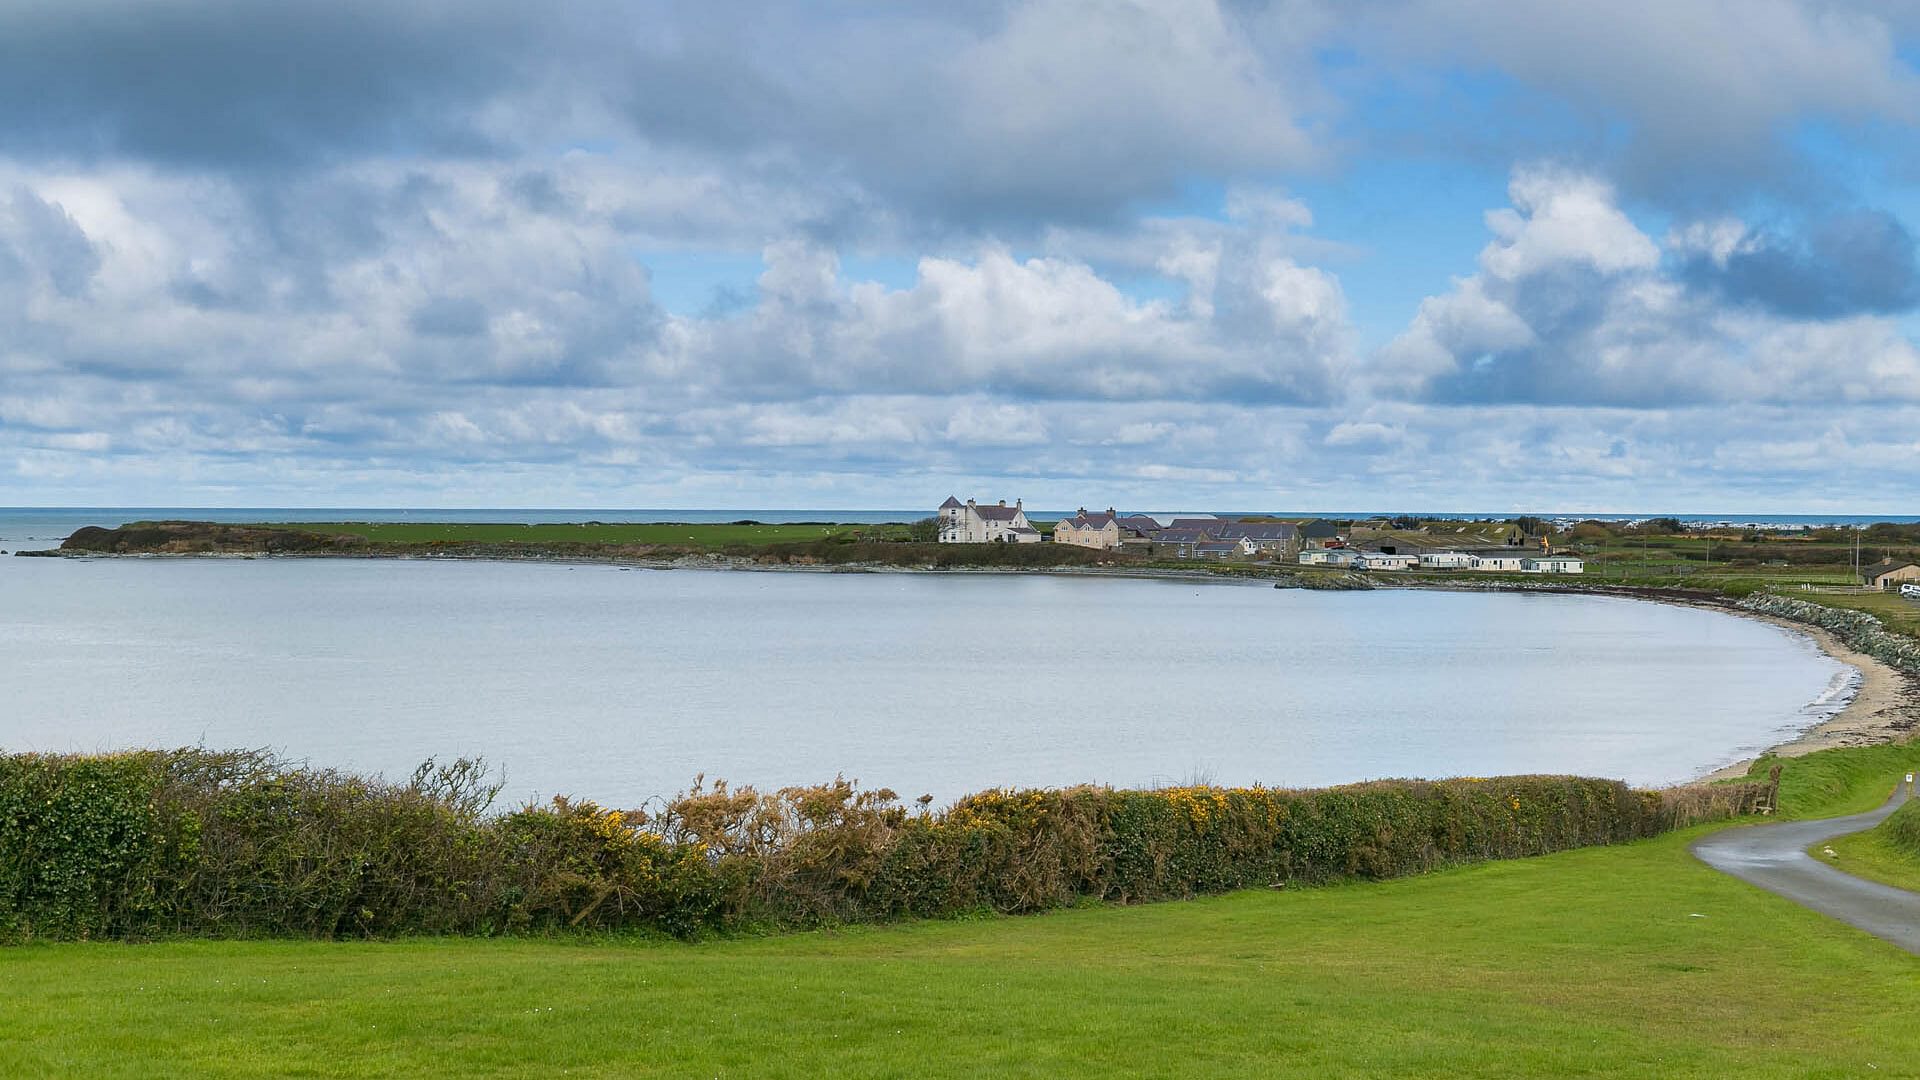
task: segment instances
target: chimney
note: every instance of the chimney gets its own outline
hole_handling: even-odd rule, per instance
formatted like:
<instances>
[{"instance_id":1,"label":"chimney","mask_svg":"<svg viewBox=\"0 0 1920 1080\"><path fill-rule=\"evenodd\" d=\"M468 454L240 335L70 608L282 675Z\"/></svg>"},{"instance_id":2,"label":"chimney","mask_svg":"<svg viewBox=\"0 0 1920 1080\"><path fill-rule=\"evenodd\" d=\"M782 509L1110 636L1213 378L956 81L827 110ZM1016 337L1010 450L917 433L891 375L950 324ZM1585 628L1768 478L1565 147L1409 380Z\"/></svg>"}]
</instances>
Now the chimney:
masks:
<instances>
[{"instance_id":1,"label":"chimney","mask_svg":"<svg viewBox=\"0 0 1920 1080\"><path fill-rule=\"evenodd\" d=\"M1020 509L1022 506L1022 501L1018 498L1016 498L1015 507L1016 509Z\"/></svg>"},{"instance_id":2,"label":"chimney","mask_svg":"<svg viewBox=\"0 0 1920 1080\"><path fill-rule=\"evenodd\" d=\"M1006 504L1003 498L998 501L998 506L1005 508Z\"/></svg>"}]
</instances>

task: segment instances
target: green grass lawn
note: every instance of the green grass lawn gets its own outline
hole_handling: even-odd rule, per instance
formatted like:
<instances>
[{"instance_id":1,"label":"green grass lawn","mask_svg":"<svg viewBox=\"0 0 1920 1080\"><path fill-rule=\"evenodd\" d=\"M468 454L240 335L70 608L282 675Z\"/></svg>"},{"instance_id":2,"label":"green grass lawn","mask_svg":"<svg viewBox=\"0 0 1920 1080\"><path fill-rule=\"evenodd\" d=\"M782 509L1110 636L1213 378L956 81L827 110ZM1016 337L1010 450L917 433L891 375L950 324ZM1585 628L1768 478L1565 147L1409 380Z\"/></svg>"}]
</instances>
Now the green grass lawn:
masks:
<instances>
[{"instance_id":1,"label":"green grass lawn","mask_svg":"<svg viewBox=\"0 0 1920 1080\"><path fill-rule=\"evenodd\" d=\"M1821 861L1854 875L1920 893L1920 860L1904 849L1890 842L1882 829L1876 829L1839 838L1808 850ZM1827 847L1836 852L1835 856L1825 855Z\"/></svg>"},{"instance_id":2,"label":"green grass lawn","mask_svg":"<svg viewBox=\"0 0 1920 1080\"><path fill-rule=\"evenodd\" d=\"M1920 1026L1901 1020L1920 1008L1920 962L1884 943L1696 864L1679 834L1649 842L1455 870L1402 881L1285 892L1255 891L1184 903L688 944L598 940L430 940L395 943L289 942L43 945L0 950L0 1075L869 1076L1091 1075L1400 1076L1895 1076L1920 1072Z\"/></svg>"},{"instance_id":3,"label":"green grass lawn","mask_svg":"<svg viewBox=\"0 0 1920 1080\"><path fill-rule=\"evenodd\" d=\"M678 545L708 547L813 541L836 535L857 533L873 539L905 539L906 525L790 524L738 525L734 524L604 523L533 524L501 523L287 523L273 527L300 529L332 535L357 535L381 543L426 543L440 541L487 543L517 542L538 544L567 543Z\"/></svg>"}]
</instances>

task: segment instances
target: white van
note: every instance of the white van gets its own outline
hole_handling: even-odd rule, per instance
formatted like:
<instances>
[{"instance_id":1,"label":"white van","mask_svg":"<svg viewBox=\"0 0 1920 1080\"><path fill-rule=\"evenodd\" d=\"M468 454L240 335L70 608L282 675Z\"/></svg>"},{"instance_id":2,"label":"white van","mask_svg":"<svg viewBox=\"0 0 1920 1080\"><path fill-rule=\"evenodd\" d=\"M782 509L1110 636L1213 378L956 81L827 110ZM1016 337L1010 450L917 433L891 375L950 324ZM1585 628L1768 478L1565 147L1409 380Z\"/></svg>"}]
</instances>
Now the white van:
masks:
<instances>
[{"instance_id":1,"label":"white van","mask_svg":"<svg viewBox=\"0 0 1920 1080\"><path fill-rule=\"evenodd\" d=\"M1900 591L1901 596L1908 599L1920 600L1920 584L1912 583L1902 584Z\"/></svg>"}]
</instances>

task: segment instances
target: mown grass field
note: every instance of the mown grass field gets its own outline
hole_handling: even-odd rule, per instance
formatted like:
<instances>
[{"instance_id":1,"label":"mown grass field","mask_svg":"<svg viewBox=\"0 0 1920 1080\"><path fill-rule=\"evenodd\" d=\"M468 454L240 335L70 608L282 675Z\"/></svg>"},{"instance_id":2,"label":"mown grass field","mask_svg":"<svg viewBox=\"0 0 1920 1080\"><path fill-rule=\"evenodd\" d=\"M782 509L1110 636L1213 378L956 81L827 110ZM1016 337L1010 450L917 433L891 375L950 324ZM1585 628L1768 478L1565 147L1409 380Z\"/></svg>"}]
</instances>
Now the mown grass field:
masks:
<instances>
[{"instance_id":1,"label":"mown grass field","mask_svg":"<svg viewBox=\"0 0 1920 1080\"><path fill-rule=\"evenodd\" d=\"M1920 1007L1920 959L1702 866L1686 852L1696 830L1635 844L1475 866L1389 882L1286 891L1256 890L1188 902L689 943L600 938L528 940L427 939L389 943L209 942L38 945L0 950L0 1075L43 1076L1063 1076L1920 1076L1920 1027L1904 1020ZM1875 805L1920 751L1911 745L1831 752L1789 763L1781 792L1785 811L1806 816Z\"/></svg>"},{"instance_id":2,"label":"mown grass field","mask_svg":"<svg viewBox=\"0 0 1920 1080\"><path fill-rule=\"evenodd\" d=\"M566 523L562 524L301 522L275 526L333 535L356 535L376 542L413 544L439 542L552 544L565 543L670 545L718 548L731 546L814 541L834 536L858 534L869 539L905 539L906 525L780 524Z\"/></svg>"},{"instance_id":3,"label":"mown grass field","mask_svg":"<svg viewBox=\"0 0 1920 1080\"><path fill-rule=\"evenodd\" d=\"M35 946L0 951L0 1074L26 1076L1089 1076L1898 1076L1920 1071L1920 1026L1901 1020L1920 1008L1920 962L1888 945L1695 864L1681 834L1638 844L1463 869L1393 882L1290 892L1253 891L1193 902L684 945L621 941L431 940L396 943L206 943Z\"/></svg>"}]
</instances>

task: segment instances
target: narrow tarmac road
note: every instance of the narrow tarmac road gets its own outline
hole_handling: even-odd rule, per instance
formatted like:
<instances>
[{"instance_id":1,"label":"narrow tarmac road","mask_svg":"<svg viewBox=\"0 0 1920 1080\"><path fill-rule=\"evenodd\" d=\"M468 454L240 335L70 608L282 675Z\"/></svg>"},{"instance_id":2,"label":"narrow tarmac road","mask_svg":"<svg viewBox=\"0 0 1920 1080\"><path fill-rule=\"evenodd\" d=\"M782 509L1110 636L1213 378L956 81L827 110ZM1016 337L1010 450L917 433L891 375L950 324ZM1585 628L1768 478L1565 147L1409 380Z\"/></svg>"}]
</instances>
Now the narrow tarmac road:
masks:
<instances>
[{"instance_id":1,"label":"narrow tarmac road","mask_svg":"<svg viewBox=\"0 0 1920 1080\"><path fill-rule=\"evenodd\" d=\"M1889 816L1909 795L1904 783L1883 807L1867 813L1837 818L1788 822L1727 829L1706 836L1692 845L1692 853L1710 866L1891 942L1910 953L1920 955L1920 894L1842 873L1806 853L1808 847L1832 838L1872 828Z\"/></svg>"}]
</instances>

